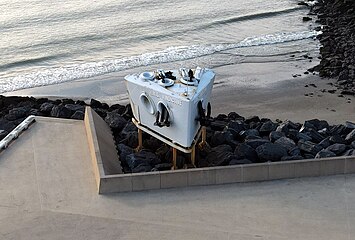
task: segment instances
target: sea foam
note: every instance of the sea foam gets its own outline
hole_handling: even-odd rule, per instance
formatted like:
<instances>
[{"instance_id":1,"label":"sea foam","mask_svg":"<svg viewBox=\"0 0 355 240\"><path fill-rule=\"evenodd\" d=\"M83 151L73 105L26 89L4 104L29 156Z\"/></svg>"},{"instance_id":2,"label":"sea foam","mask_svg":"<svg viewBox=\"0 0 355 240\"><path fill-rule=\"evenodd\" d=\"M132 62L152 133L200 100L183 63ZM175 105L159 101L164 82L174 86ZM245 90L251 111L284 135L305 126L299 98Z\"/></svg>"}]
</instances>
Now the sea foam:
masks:
<instances>
[{"instance_id":1,"label":"sea foam","mask_svg":"<svg viewBox=\"0 0 355 240\"><path fill-rule=\"evenodd\" d=\"M276 44L287 42L300 40L314 37L320 33L312 30L302 32L286 32L253 37L249 37L237 43L227 43L219 44L199 45L181 46L169 47L161 51L151 52L129 57L80 64L76 64L59 67L55 67L9 78L0 79L0 93L9 92L17 90L55 84L102 75L107 73L116 72L133 68L138 67L171 62L187 60L208 55L227 50L238 48Z\"/></svg>"}]
</instances>

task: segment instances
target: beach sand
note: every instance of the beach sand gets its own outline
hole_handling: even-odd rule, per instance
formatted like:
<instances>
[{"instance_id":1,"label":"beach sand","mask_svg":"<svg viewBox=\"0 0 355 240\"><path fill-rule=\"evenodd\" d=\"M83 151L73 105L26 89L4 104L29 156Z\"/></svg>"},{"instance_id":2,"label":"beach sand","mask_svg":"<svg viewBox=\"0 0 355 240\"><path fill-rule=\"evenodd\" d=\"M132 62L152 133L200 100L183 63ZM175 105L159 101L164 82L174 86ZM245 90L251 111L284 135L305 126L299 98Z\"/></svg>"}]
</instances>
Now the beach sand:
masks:
<instances>
[{"instance_id":1,"label":"beach sand","mask_svg":"<svg viewBox=\"0 0 355 240\"><path fill-rule=\"evenodd\" d=\"M323 119L333 124L340 124L346 121L355 121L355 98L350 96L338 97L338 92L333 94L320 91L324 89L336 89L327 83L336 81L331 79L322 79L316 75L303 75L307 63L284 62L274 63L262 62L264 63L245 63L218 67L214 68L216 74L216 78L211 100L212 106L212 115L215 116L221 113L227 113L234 111L245 117L255 115L272 119L289 120L300 122L314 118ZM8 96L26 96L60 98L69 98L87 100L94 98L109 104L128 104L128 98L123 79L126 74L141 72L144 68L108 74L101 76L65 83L16 91L4 94ZM305 87L305 85L314 83L317 87ZM291 75L296 73L302 75L295 78ZM154 66L145 69L155 69Z\"/></svg>"}]
</instances>

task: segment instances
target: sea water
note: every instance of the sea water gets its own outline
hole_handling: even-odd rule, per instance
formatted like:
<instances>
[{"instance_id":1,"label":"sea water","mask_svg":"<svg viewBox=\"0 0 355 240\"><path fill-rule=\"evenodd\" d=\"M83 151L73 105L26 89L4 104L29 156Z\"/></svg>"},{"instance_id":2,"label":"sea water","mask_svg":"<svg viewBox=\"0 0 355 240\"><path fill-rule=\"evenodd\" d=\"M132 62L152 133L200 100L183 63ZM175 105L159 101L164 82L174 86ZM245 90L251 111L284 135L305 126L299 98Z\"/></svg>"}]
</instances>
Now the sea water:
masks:
<instances>
[{"instance_id":1,"label":"sea water","mask_svg":"<svg viewBox=\"0 0 355 240\"><path fill-rule=\"evenodd\" d=\"M139 67L167 63L183 65L201 65L212 68L217 66L240 63L241 59L253 59L261 57L267 60L276 55L280 59L291 54L315 50L314 38L317 33L313 31L311 24L302 22L302 17L308 13L307 7L297 5L298 1L292 0L267 1L263 0L212 0L206 1L188 0L114 0L89 1L85 0L63 0L59 1L45 0L1 0L0 5L1 12L0 17L0 93L78 80Z\"/></svg>"}]
</instances>

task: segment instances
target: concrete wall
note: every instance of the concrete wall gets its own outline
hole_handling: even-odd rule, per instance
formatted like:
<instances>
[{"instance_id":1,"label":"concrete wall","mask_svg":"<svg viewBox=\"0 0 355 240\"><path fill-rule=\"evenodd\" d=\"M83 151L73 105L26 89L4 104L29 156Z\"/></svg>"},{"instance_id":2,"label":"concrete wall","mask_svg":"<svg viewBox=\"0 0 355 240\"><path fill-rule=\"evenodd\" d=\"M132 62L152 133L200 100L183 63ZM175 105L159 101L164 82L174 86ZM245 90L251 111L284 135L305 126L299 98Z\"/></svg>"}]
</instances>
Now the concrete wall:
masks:
<instances>
[{"instance_id":1,"label":"concrete wall","mask_svg":"<svg viewBox=\"0 0 355 240\"><path fill-rule=\"evenodd\" d=\"M112 135L107 125L91 108L86 108L85 122L91 153L93 166L98 187L98 192L101 194L107 193L139 191L158 189L223 184L262 181L284 179L307 177L314 177L330 175L347 174L355 173L355 157L340 157L320 159L313 159L282 162L273 162L253 164L202 168L141 173L127 174L120 173L116 174L106 171L105 164L110 164L119 162L115 147L113 142Z\"/></svg>"}]
</instances>

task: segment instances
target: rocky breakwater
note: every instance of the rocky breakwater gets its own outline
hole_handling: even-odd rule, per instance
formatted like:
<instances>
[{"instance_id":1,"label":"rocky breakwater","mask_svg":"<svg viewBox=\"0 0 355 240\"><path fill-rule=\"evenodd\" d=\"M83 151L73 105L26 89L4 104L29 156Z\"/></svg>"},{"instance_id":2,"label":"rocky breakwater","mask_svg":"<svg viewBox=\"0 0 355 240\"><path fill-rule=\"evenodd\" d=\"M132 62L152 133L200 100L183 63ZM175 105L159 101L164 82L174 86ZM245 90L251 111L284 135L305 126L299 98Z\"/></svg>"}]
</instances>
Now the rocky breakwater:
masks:
<instances>
[{"instance_id":1,"label":"rocky breakwater","mask_svg":"<svg viewBox=\"0 0 355 240\"><path fill-rule=\"evenodd\" d=\"M306 121L302 124L293 122L288 120L284 122L279 121L275 122L269 119L256 116L245 118L234 112L227 115L221 114L211 120L211 124L207 128L207 141L209 145L201 149L197 146L196 155L197 167L206 167L281 161L288 161L304 159L333 157L338 156L355 156L355 123L349 122L338 125L330 125L324 120L313 119ZM110 106L93 99L88 104L82 101L75 101L71 99L51 100L44 98L39 99L27 97L6 97L0 96L0 138L3 138L29 115L77 119L84 119L85 105L90 105L105 121L111 128L116 144L117 149L124 172L128 173L169 170L172 166L172 148L147 134L143 133L143 149L139 152L134 151L138 144L138 134L136 126L131 122L133 116L130 105L125 106L116 104ZM177 168L192 167L189 154L179 153L177 159Z\"/></svg>"},{"instance_id":2,"label":"rocky breakwater","mask_svg":"<svg viewBox=\"0 0 355 240\"><path fill-rule=\"evenodd\" d=\"M330 125L324 120L313 119L306 121L302 124L290 121L278 122L256 116L245 118L232 111L229 115L221 114L214 118L211 124L207 129L207 139L209 146L202 149L196 148L197 167L206 167L268 162L269 161L284 161L341 156L355 156L355 123L348 122L340 125ZM122 116L123 109L108 112L104 118L113 130L121 162L125 173L168 170L172 167L171 163L172 155L171 148L151 136L144 134L143 151L135 152L138 142L137 129L128 118L127 112ZM188 168L193 167L190 162L188 154L178 153L177 164L179 168Z\"/></svg>"},{"instance_id":3,"label":"rocky breakwater","mask_svg":"<svg viewBox=\"0 0 355 240\"><path fill-rule=\"evenodd\" d=\"M323 32L318 37L321 44L320 52L321 56L320 64L309 70L318 72L321 77L337 78L337 82L335 84L338 89L340 94L347 95L355 95L355 1L349 0L319 0L315 5L311 5L311 15L317 15L316 23L322 24L315 29ZM306 1L301 4L308 5L310 1Z\"/></svg>"},{"instance_id":4,"label":"rocky breakwater","mask_svg":"<svg viewBox=\"0 0 355 240\"><path fill-rule=\"evenodd\" d=\"M63 118L76 119L80 120L84 119L85 107L86 103L82 101L75 101L71 99L51 100L45 98L41 98L37 99L32 97L8 97L0 96L0 140L2 139L10 132L27 117L30 115Z\"/></svg>"}]
</instances>

